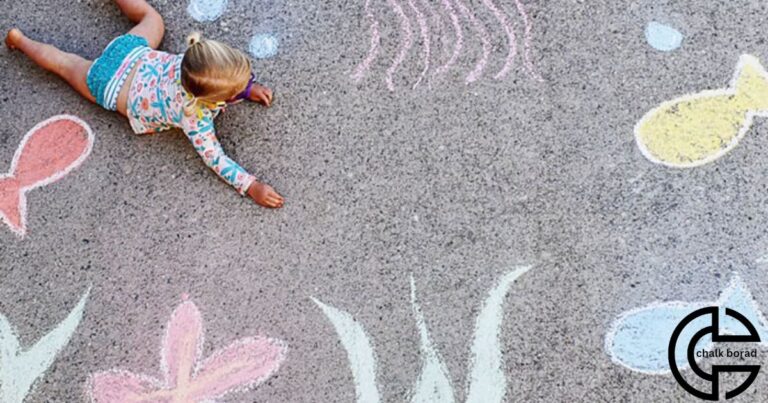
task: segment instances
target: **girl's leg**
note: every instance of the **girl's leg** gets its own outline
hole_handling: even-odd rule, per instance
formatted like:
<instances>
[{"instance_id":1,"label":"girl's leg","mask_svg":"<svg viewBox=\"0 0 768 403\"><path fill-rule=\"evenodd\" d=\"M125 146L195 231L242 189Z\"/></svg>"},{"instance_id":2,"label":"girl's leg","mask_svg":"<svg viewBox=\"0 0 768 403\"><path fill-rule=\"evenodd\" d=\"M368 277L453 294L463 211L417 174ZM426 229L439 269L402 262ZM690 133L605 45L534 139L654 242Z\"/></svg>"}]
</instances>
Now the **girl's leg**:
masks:
<instances>
[{"instance_id":1,"label":"girl's leg","mask_svg":"<svg viewBox=\"0 0 768 403\"><path fill-rule=\"evenodd\" d=\"M164 23L161 15L151 6L144 0L115 0L118 6L128 19L137 24L137 25L127 33L143 37L149 42L149 46L154 49L158 47L163 38L164 32Z\"/></svg>"},{"instance_id":2,"label":"girl's leg","mask_svg":"<svg viewBox=\"0 0 768 403\"><path fill-rule=\"evenodd\" d=\"M94 103L95 99L88 88L86 79L88 71L92 62L77 55L62 51L51 45L39 42L26 37L19 29L14 28L9 31L6 37L6 45L12 49L19 49L37 64L43 68L56 74L62 78L81 95Z\"/></svg>"}]
</instances>

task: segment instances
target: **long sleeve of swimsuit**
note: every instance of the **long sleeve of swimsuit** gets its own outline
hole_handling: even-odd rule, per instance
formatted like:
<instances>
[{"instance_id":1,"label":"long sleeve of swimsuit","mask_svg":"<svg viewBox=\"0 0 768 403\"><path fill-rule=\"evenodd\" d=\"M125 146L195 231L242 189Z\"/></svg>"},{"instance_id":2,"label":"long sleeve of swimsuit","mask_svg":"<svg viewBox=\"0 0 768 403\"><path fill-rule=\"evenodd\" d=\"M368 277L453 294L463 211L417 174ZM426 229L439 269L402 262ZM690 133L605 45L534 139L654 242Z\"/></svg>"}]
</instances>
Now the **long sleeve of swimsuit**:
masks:
<instances>
[{"instance_id":1,"label":"long sleeve of swimsuit","mask_svg":"<svg viewBox=\"0 0 768 403\"><path fill-rule=\"evenodd\" d=\"M236 189L241 195L245 195L249 187L255 178L225 154L216 136L212 112L206 108L198 108L193 116L184 117L182 127L184 132L193 145L196 151L204 161L206 165L225 181Z\"/></svg>"}]
</instances>

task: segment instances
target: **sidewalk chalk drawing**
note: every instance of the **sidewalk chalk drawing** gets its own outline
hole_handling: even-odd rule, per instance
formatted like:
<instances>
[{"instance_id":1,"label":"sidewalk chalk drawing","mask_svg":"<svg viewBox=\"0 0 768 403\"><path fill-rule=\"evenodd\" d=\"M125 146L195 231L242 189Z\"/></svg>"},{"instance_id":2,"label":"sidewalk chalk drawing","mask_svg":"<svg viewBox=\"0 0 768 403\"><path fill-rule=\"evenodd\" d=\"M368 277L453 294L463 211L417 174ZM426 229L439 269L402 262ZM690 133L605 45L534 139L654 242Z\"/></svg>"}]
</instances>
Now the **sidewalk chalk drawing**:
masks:
<instances>
[{"instance_id":1,"label":"sidewalk chalk drawing","mask_svg":"<svg viewBox=\"0 0 768 403\"><path fill-rule=\"evenodd\" d=\"M13 157L9 172L0 176L0 217L19 237L25 237L27 226L27 209L26 192L55 182L83 163L91 151L94 139L91 129L85 122L76 117L67 115L57 115L38 124L25 134Z\"/></svg>"},{"instance_id":2,"label":"sidewalk chalk drawing","mask_svg":"<svg viewBox=\"0 0 768 403\"><path fill-rule=\"evenodd\" d=\"M751 127L755 116L768 116L768 75L756 57L749 55L741 55L735 73L729 87L725 89L703 91L665 102L645 114L635 127L634 131L637 144L644 156L653 162L671 167L680 168L694 167L714 161L733 149Z\"/></svg>"},{"instance_id":3,"label":"sidewalk chalk drawing","mask_svg":"<svg viewBox=\"0 0 768 403\"><path fill-rule=\"evenodd\" d=\"M389 90L393 92L394 88L393 77L400 65L405 59L413 43L413 37L409 18L405 13L398 0L387 0L388 4L394 13L397 15L401 32L401 39L398 52L386 72L385 81Z\"/></svg>"},{"instance_id":4,"label":"sidewalk chalk drawing","mask_svg":"<svg viewBox=\"0 0 768 403\"><path fill-rule=\"evenodd\" d=\"M352 81L359 82L364 78L371 65L378 55L380 44L380 37L378 21L376 19L371 9L371 0L365 0L364 7L365 17L368 22L371 37L370 40L369 49L365 58L360 62L351 75Z\"/></svg>"},{"instance_id":5,"label":"sidewalk chalk drawing","mask_svg":"<svg viewBox=\"0 0 768 403\"><path fill-rule=\"evenodd\" d=\"M648 44L655 49L660 51L669 52L680 47L683 39L683 34L674 28L670 26L654 21L648 23L645 30L645 37Z\"/></svg>"},{"instance_id":6,"label":"sidewalk chalk drawing","mask_svg":"<svg viewBox=\"0 0 768 403\"><path fill-rule=\"evenodd\" d=\"M188 14L194 19L199 22L212 22L218 20L225 12L228 4L228 0L190 0L187 9ZM257 33L252 36L249 42L248 49L252 56L258 59L266 59L274 57L277 53L279 43L277 39L274 35L267 33Z\"/></svg>"},{"instance_id":7,"label":"sidewalk chalk drawing","mask_svg":"<svg viewBox=\"0 0 768 403\"><path fill-rule=\"evenodd\" d=\"M57 355L68 343L80 323L90 290L87 290L64 320L31 347L27 349L22 349L17 334L5 316L0 315L0 400L4 403L22 403L31 390L34 384L53 363Z\"/></svg>"},{"instance_id":8,"label":"sidewalk chalk drawing","mask_svg":"<svg viewBox=\"0 0 768 403\"><path fill-rule=\"evenodd\" d=\"M504 275L488 294L476 319L474 331L474 338L471 345L471 358L466 383L466 403L501 403L506 394L507 387L499 335L503 318L503 303L511 285L522 275L528 271L531 267L521 267ZM356 399L358 403L377 403L381 401L376 377L377 371L377 358L370 339L362 325L348 313L312 298L333 326L346 352L355 385ZM419 334L422 365L420 374L413 389L411 403L455 403L455 390L449 378L447 368L432 342L422 313L416 297L416 287L411 277L411 305Z\"/></svg>"},{"instance_id":9,"label":"sidewalk chalk drawing","mask_svg":"<svg viewBox=\"0 0 768 403\"><path fill-rule=\"evenodd\" d=\"M199 22L211 22L216 20L221 17L226 9L228 1L226 0L190 0L187 9L188 14L194 19Z\"/></svg>"},{"instance_id":10,"label":"sidewalk chalk drawing","mask_svg":"<svg viewBox=\"0 0 768 403\"><path fill-rule=\"evenodd\" d=\"M422 67L413 85L413 89L421 84L435 65L432 76L441 76L453 67L464 49L465 31L476 35L481 44L481 53L474 65L465 75L465 83L469 84L483 77L490 58L492 48L489 30L473 8L477 7L464 0L439 0L440 6L436 7L428 1L406 0L386 0L389 9L396 18L399 29L397 51L385 72L384 77L385 84L390 91L395 91L395 75L406 60L415 41L414 24L409 14L414 16L420 41L420 63ZM521 35L516 34L514 24L507 13L493 0L482 0L483 9L493 16L494 28L502 31L506 41L507 52L501 68L493 74L495 79L503 79L511 70L518 55L521 54L525 70L529 77L537 81L543 81L532 60L532 23L525 6L521 0L512 0L523 31ZM363 6L365 18L369 28L370 40L366 54L350 75L354 82L362 82L379 54L381 38L379 27L380 16L373 11L370 0L366 0ZM449 39L440 36L433 40L435 34L431 31L427 16L433 18L443 16L452 24L453 45L447 60L442 63L433 63L434 50L435 44L448 43ZM518 41L522 41L522 53L518 49ZM443 20L436 18L440 26ZM438 35L443 35L441 28Z\"/></svg>"},{"instance_id":11,"label":"sidewalk chalk drawing","mask_svg":"<svg viewBox=\"0 0 768 403\"><path fill-rule=\"evenodd\" d=\"M467 75L465 81L468 84L473 82L480 78L482 75L490 55L490 37L488 32L483 25L469 8L464 4L463 0L455 0L457 8L458 8L462 16L470 22L474 30L477 31L477 34L481 42L482 53L475 66Z\"/></svg>"},{"instance_id":12,"label":"sidewalk chalk drawing","mask_svg":"<svg viewBox=\"0 0 768 403\"><path fill-rule=\"evenodd\" d=\"M682 302L684 301L655 302L640 308L629 310L619 315L610 327L605 339L605 350L615 363L634 371L650 374L670 374L667 352L669 341L673 331L683 318L695 310L708 306L720 306L721 331L731 334L748 334L747 329L735 319L724 314L725 308L730 308L744 315L748 321L755 325L763 346L768 346L768 322L748 289L738 275L734 274L729 284L715 301ZM677 366L682 369L688 367L686 355L686 346L694 335L694 330L709 325L707 318L702 317L695 320L682 331L675 352ZM707 335L697 345L696 349L711 349L711 338Z\"/></svg>"},{"instance_id":13,"label":"sidewalk chalk drawing","mask_svg":"<svg viewBox=\"0 0 768 403\"><path fill-rule=\"evenodd\" d=\"M202 350L204 343L204 331L202 317L196 305L185 294L181 303L174 311L167 325L161 348L161 379L117 369L91 375L86 388L92 402L101 403L162 402L211 402L230 394L257 387L276 372L284 360L288 348L282 341L260 336L244 338L216 351L206 359L202 359Z\"/></svg>"},{"instance_id":14,"label":"sidewalk chalk drawing","mask_svg":"<svg viewBox=\"0 0 768 403\"><path fill-rule=\"evenodd\" d=\"M441 5L447 14L451 22L455 39L454 46L449 59L442 65L437 68L434 75L441 75L448 71L453 65L461 53L463 46L463 34L461 24L456 11L452 4L452 0L441 0ZM436 12L439 16L440 14Z\"/></svg>"},{"instance_id":15,"label":"sidewalk chalk drawing","mask_svg":"<svg viewBox=\"0 0 768 403\"><path fill-rule=\"evenodd\" d=\"M278 48L278 40L273 34L260 33L253 36L249 44L249 51L256 59L265 59L273 57L277 54Z\"/></svg>"},{"instance_id":16,"label":"sidewalk chalk drawing","mask_svg":"<svg viewBox=\"0 0 768 403\"><path fill-rule=\"evenodd\" d=\"M431 39L430 39L428 22L427 18L416 3L415 0L408 0L409 7L416 16L417 22L419 27L420 37L424 45L424 51L422 54L422 60L423 68L414 86L414 87L418 86L429 70L431 54ZM429 7L428 3L425 7Z\"/></svg>"}]
</instances>

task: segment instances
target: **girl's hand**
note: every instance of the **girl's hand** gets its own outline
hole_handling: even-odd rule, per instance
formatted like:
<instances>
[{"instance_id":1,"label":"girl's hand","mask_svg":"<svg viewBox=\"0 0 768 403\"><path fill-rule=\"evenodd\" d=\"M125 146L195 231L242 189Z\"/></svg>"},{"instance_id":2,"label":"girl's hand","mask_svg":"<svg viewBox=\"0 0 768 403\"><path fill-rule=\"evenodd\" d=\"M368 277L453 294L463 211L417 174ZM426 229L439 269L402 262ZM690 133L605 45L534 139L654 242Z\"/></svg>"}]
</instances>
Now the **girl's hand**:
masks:
<instances>
[{"instance_id":1,"label":"girl's hand","mask_svg":"<svg viewBox=\"0 0 768 403\"><path fill-rule=\"evenodd\" d=\"M282 207L284 203L284 199L270 186L260 182L254 181L250 186L247 191L248 196L254 200L258 204L264 207L271 208L278 208Z\"/></svg>"},{"instance_id":2,"label":"girl's hand","mask_svg":"<svg viewBox=\"0 0 768 403\"><path fill-rule=\"evenodd\" d=\"M266 107L270 107L273 99L273 92L268 88L259 84L254 83L251 88L249 95L249 98L251 101L260 103L266 106Z\"/></svg>"}]
</instances>

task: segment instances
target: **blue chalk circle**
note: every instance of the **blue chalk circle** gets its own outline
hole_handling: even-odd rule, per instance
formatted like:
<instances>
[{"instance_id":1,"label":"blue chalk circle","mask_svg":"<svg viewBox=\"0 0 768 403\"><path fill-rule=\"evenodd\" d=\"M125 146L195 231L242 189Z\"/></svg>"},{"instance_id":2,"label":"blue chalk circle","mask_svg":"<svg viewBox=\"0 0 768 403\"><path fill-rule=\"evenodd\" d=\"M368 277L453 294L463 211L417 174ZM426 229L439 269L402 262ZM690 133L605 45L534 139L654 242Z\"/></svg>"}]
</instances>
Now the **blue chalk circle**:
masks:
<instances>
[{"instance_id":1,"label":"blue chalk circle","mask_svg":"<svg viewBox=\"0 0 768 403\"><path fill-rule=\"evenodd\" d=\"M654 304L645 308L626 313L615 323L607 341L606 349L614 361L634 371L650 373L664 373L669 371L668 348L672 333L681 320L693 311L705 305L701 305L678 303L667 303L665 304ZM688 366L686 354L687 341L692 339L695 331L706 326L706 321L702 318L698 318L680 334L680 340L684 340L676 346L675 352L676 362L679 368L684 368ZM697 345L698 350L704 348L711 343L711 338L705 337Z\"/></svg>"},{"instance_id":2,"label":"blue chalk circle","mask_svg":"<svg viewBox=\"0 0 768 403\"><path fill-rule=\"evenodd\" d=\"M668 348L671 335L682 319L697 309L709 306L720 306L720 334L748 335L749 331L741 322L725 314L725 308L730 308L740 313L756 328L763 347L768 346L768 323L749 290L737 275L716 301L706 302L655 302L638 309L633 309L622 314L614 322L606 336L605 349L614 362L634 371L653 374L669 373ZM675 362L681 370L689 365L686 355L687 347L695 332L711 324L710 318L699 317L685 327L681 333L675 348ZM712 344L711 337L705 336L696 344L696 350L710 349Z\"/></svg>"},{"instance_id":3,"label":"blue chalk circle","mask_svg":"<svg viewBox=\"0 0 768 403\"><path fill-rule=\"evenodd\" d=\"M202 22L209 22L214 21L220 17L226 9L228 0L190 0L187 10L191 17L197 21Z\"/></svg>"},{"instance_id":4,"label":"blue chalk circle","mask_svg":"<svg viewBox=\"0 0 768 403\"><path fill-rule=\"evenodd\" d=\"M272 34L256 34L251 39L249 47L250 52L256 59L265 59L273 57L277 54L278 48L278 41Z\"/></svg>"},{"instance_id":5,"label":"blue chalk circle","mask_svg":"<svg viewBox=\"0 0 768 403\"><path fill-rule=\"evenodd\" d=\"M653 21L646 26L645 34L648 44L657 50L668 52L677 49L681 45L684 35L672 27Z\"/></svg>"}]
</instances>

